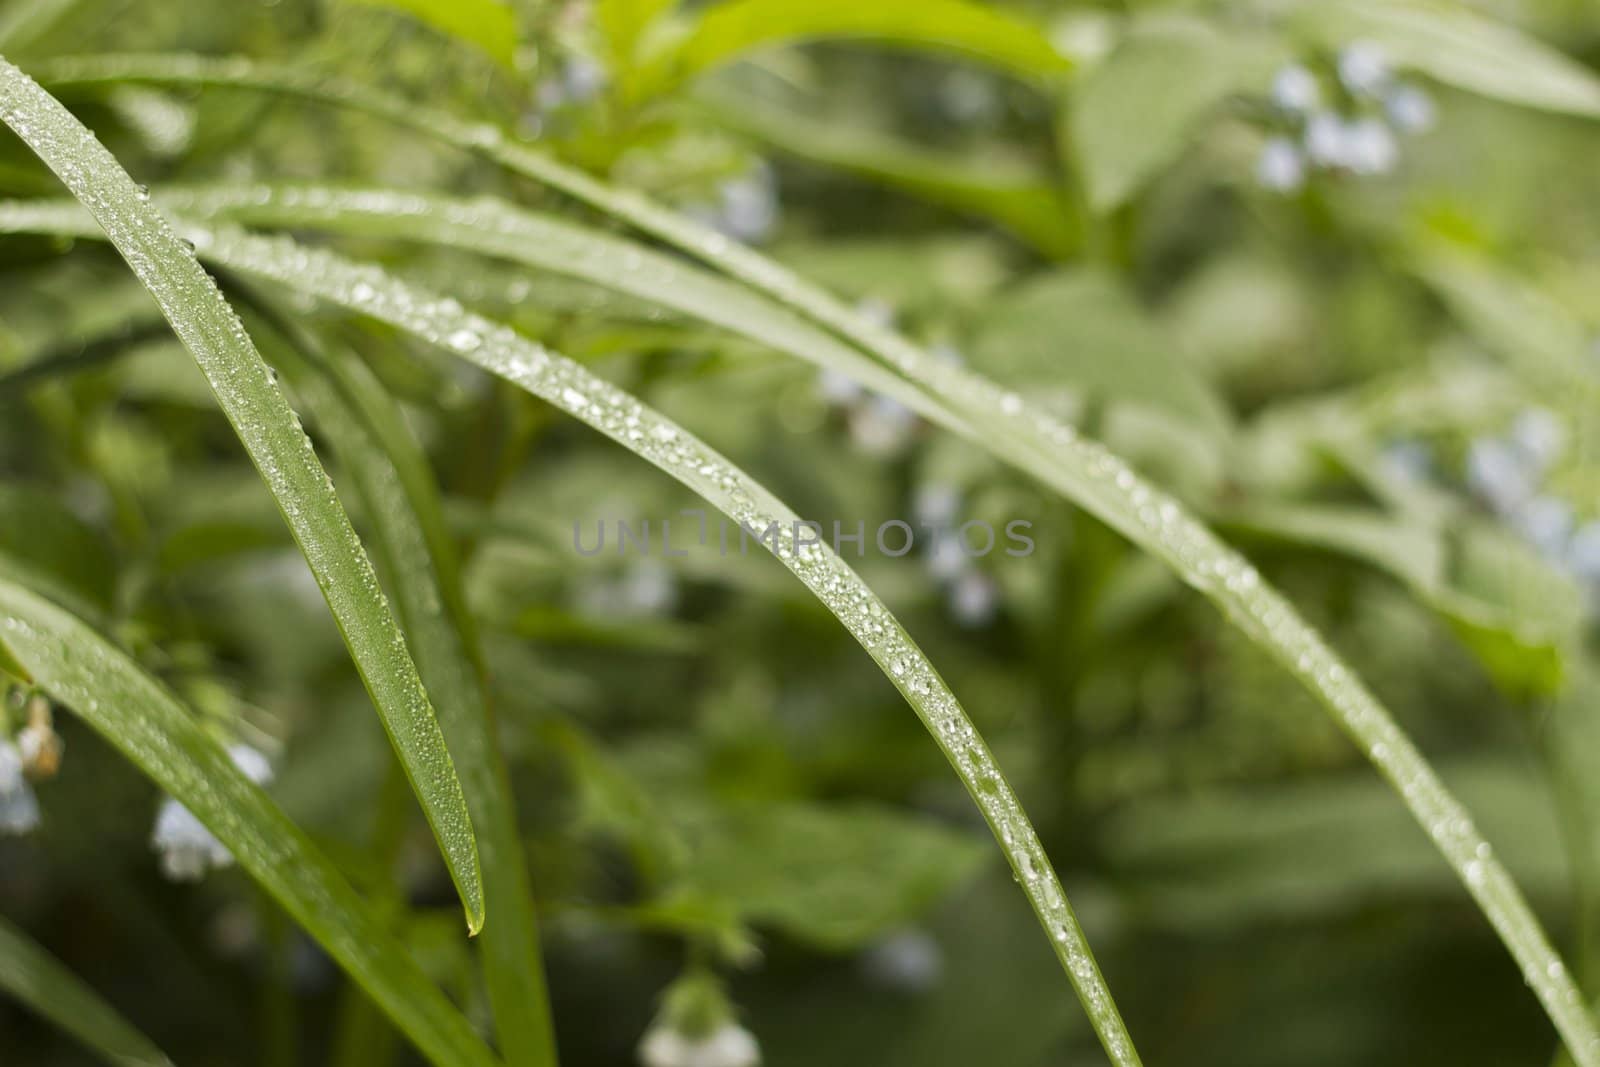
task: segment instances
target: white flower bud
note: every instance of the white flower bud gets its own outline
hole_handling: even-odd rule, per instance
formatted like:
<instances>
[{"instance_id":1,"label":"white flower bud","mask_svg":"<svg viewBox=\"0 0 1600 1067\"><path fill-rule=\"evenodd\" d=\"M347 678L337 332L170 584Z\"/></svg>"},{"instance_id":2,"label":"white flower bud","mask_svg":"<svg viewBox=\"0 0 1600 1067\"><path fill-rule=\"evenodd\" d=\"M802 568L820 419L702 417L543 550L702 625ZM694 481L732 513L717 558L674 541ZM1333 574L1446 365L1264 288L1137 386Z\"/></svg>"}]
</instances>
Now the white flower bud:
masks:
<instances>
[{"instance_id":1,"label":"white flower bud","mask_svg":"<svg viewBox=\"0 0 1600 1067\"><path fill-rule=\"evenodd\" d=\"M1340 81L1350 93L1359 96L1377 97L1386 88L1390 80L1392 72L1387 56L1381 46L1369 41L1358 41L1350 44L1339 53L1337 64Z\"/></svg>"},{"instance_id":2,"label":"white flower bud","mask_svg":"<svg viewBox=\"0 0 1600 1067\"><path fill-rule=\"evenodd\" d=\"M969 628L980 628L993 622L999 607L999 590L994 580L984 572L970 568L956 580L950 595L950 605L952 613L959 624Z\"/></svg>"},{"instance_id":3,"label":"white flower bud","mask_svg":"<svg viewBox=\"0 0 1600 1067\"><path fill-rule=\"evenodd\" d=\"M1560 419L1548 409L1532 408L1521 413L1512 423L1511 434L1513 443L1542 473L1562 457L1566 444L1566 431Z\"/></svg>"},{"instance_id":4,"label":"white flower bud","mask_svg":"<svg viewBox=\"0 0 1600 1067\"><path fill-rule=\"evenodd\" d=\"M639 1061L646 1067L757 1067L760 1061L759 1046L751 1032L728 1020L702 1037L691 1037L667 1026L655 1026L645 1036L638 1049Z\"/></svg>"},{"instance_id":5,"label":"white flower bud","mask_svg":"<svg viewBox=\"0 0 1600 1067\"><path fill-rule=\"evenodd\" d=\"M916 414L909 408L888 396L874 395L869 401L852 411L849 423L852 439L859 448L872 455L885 456L898 452L906 445L916 424Z\"/></svg>"},{"instance_id":6,"label":"white flower bud","mask_svg":"<svg viewBox=\"0 0 1600 1067\"><path fill-rule=\"evenodd\" d=\"M943 953L937 940L923 930L905 930L885 938L867 949L861 957L861 965L868 979L877 984L909 993L925 992L938 984L943 974Z\"/></svg>"},{"instance_id":7,"label":"white flower bud","mask_svg":"<svg viewBox=\"0 0 1600 1067\"><path fill-rule=\"evenodd\" d=\"M1400 85L1392 89L1385 97L1385 109L1394 127L1403 133L1414 134L1426 132L1434 126L1436 119L1436 110L1432 97L1425 91L1413 85Z\"/></svg>"},{"instance_id":8,"label":"white flower bud","mask_svg":"<svg viewBox=\"0 0 1600 1067\"><path fill-rule=\"evenodd\" d=\"M1512 517L1514 525L1527 541L1546 557L1559 558L1564 554L1573 525L1573 510L1564 500L1544 494L1531 500Z\"/></svg>"},{"instance_id":9,"label":"white flower bud","mask_svg":"<svg viewBox=\"0 0 1600 1067\"><path fill-rule=\"evenodd\" d=\"M1268 190L1279 193L1291 193L1301 189L1305 180L1305 160L1297 146L1287 138L1274 138L1264 145L1256 166L1256 177L1259 185Z\"/></svg>"},{"instance_id":10,"label":"white flower bud","mask_svg":"<svg viewBox=\"0 0 1600 1067\"><path fill-rule=\"evenodd\" d=\"M0 834L23 834L35 829L40 821L40 813L34 792L24 776L24 759L17 746L7 740L0 740Z\"/></svg>"},{"instance_id":11,"label":"white flower bud","mask_svg":"<svg viewBox=\"0 0 1600 1067\"><path fill-rule=\"evenodd\" d=\"M1535 486L1532 474L1523 455L1506 442L1495 439L1481 439L1473 442L1469 447L1467 459L1467 480L1471 489L1480 496L1495 510L1504 514L1512 512L1533 494Z\"/></svg>"},{"instance_id":12,"label":"white flower bud","mask_svg":"<svg viewBox=\"0 0 1600 1067\"><path fill-rule=\"evenodd\" d=\"M1311 71L1302 65L1294 64L1280 69L1274 78L1271 89L1271 99L1273 104L1282 111L1296 115L1307 114L1317 109L1321 101L1321 89L1316 77Z\"/></svg>"},{"instance_id":13,"label":"white flower bud","mask_svg":"<svg viewBox=\"0 0 1600 1067\"><path fill-rule=\"evenodd\" d=\"M1579 577L1589 581L1600 581L1600 520L1595 520L1586 523L1577 530L1567 546L1567 565Z\"/></svg>"},{"instance_id":14,"label":"white flower bud","mask_svg":"<svg viewBox=\"0 0 1600 1067\"><path fill-rule=\"evenodd\" d=\"M163 873L173 881L192 881L200 879L211 869L229 866L233 861L233 855L198 819L191 811L172 797L166 797L159 809L151 841L152 847L159 851ZM246 777L256 784L264 784L273 778L270 763L264 755L248 745L236 744L228 748L228 754Z\"/></svg>"},{"instance_id":15,"label":"white flower bud","mask_svg":"<svg viewBox=\"0 0 1600 1067\"><path fill-rule=\"evenodd\" d=\"M838 406L846 406L853 403L862 396L862 387L855 380L840 372L831 368L825 368L819 374L817 386L819 394L827 403Z\"/></svg>"},{"instance_id":16,"label":"white flower bud","mask_svg":"<svg viewBox=\"0 0 1600 1067\"><path fill-rule=\"evenodd\" d=\"M1304 137L1306 155L1312 163L1320 167L1328 168L1345 166L1347 155L1347 128L1343 118L1336 113L1324 111L1312 115L1308 121Z\"/></svg>"},{"instance_id":17,"label":"white flower bud","mask_svg":"<svg viewBox=\"0 0 1600 1067\"><path fill-rule=\"evenodd\" d=\"M1345 140L1345 166L1354 173L1360 175L1380 175L1392 171L1398 161L1398 146L1391 130L1379 119L1372 117L1364 117L1346 127Z\"/></svg>"},{"instance_id":18,"label":"white flower bud","mask_svg":"<svg viewBox=\"0 0 1600 1067\"><path fill-rule=\"evenodd\" d=\"M913 515L918 526L946 527L951 526L959 512L962 496L960 489L953 484L941 482L931 482L920 485L915 491L912 504Z\"/></svg>"}]
</instances>

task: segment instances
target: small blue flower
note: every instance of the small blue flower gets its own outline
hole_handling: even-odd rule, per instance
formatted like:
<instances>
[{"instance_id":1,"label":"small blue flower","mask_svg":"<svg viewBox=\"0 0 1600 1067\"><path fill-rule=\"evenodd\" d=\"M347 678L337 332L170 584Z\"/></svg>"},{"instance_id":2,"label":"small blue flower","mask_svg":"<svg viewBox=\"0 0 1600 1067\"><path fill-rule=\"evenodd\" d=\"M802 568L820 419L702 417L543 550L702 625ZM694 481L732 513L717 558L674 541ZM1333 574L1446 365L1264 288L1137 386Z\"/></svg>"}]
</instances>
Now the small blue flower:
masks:
<instances>
[{"instance_id":1,"label":"small blue flower","mask_svg":"<svg viewBox=\"0 0 1600 1067\"><path fill-rule=\"evenodd\" d=\"M1536 486L1535 478L1523 453L1505 441L1492 438L1475 440L1469 447L1467 459L1467 480L1470 488L1496 511L1503 514L1511 513L1534 493Z\"/></svg>"},{"instance_id":2,"label":"small blue flower","mask_svg":"<svg viewBox=\"0 0 1600 1067\"><path fill-rule=\"evenodd\" d=\"M1326 168L1344 167L1348 158L1347 143L1347 127L1344 119L1337 112L1321 111L1309 116L1304 135L1304 144L1306 155L1313 164Z\"/></svg>"},{"instance_id":3,"label":"small blue flower","mask_svg":"<svg viewBox=\"0 0 1600 1067\"><path fill-rule=\"evenodd\" d=\"M1394 87L1384 97L1385 110L1395 128L1403 133L1414 134L1426 132L1434 126L1436 119L1436 110L1432 97L1425 91L1415 86L1402 84Z\"/></svg>"},{"instance_id":4,"label":"small blue flower","mask_svg":"<svg viewBox=\"0 0 1600 1067\"><path fill-rule=\"evenodd\" d=\"M1304 185L1306 168L1305 159L1297 145L1289 139L1280 137L1269 140L1263 147L1256 166L1256 177L1259 185L1269 191L1288 194L1297 191Z\"/></svg>"},{"instance_id":5,"label":"small blue flower","mask_svg":"<svg viewBox=\"0 0 1600 1067\"><path fill-rule=\"evenodd\" d=\"M888 396L874 395L867 402L856 407L850 414L849 426L852 439L857 447L870 454L881 456L892 455L902 450L909 441L917 422L917 417L911 409Z\"/></svg>"},{"instance_id":6,"label":"small blue flower","mask_svg":"<svg viewBox=\"0 0 1600 1067\"><path fill-rule=\"evenodd\" d=\"M909 993L923 993L938 985L943 975L944 962L942 949L936 939L923 930L904 930L882 939L865 950L860 959L860 964L868 980L881 986Z\"/></svg>"},{"instance_id":7,"label":"small blue flower","mask_svg":"<svg viewBox=\"0 0 1600 1067\"><path fill-rule=\"evenodd\" d=\"M1315 75L1307 68L1298 64L1292 64L1279 70L1273 80L1270 95L1273 104L1281 110L1293 115L1309 114L1317 109L1321 102L1321 88Z\"/></svg>"},{"instance_id":8,"label":"small blue flower","mask_svg":"<svg viewBox=\"0 0 1600 1067\"><path fill-rule=\"evenodd\" d=\"M1547 558L1558 559L1565 554L1574 519L1570 505L1558 497L1543 495L1531 500L1511 517L1513 524L1526 539Z\"/></svg>"},{"instance_id":9,"label":"small blue flower","mask_svg":"<svg viewBox=\"0 0 1600 1067\"><path fill-rule=\"evenodd\" d=\"M1000 597L998 586L992 577L975 568L969 568L955 580L950 592L950 608L957 622L964 627L975 629L990 625L998 614Z\"/></svg>"},{"instance_id":10,"label":"small blue flower","mask_svg":"<svg viewBox=\"0 0 1600 1067\"><path fill-rule=\"evenodd\" d=\"M169 796L162 801L150 843L159 852L163 873L172 881L197 881L212 869L230 866L235 861L231 853L199 820L188 808ZM272 766L263 754L248 745L236 744L228 747L227 752L235 764L248 779L260 786L272 780Z\"/></svg>"},{"instance_id":11,"label":"small blue flower","mask_svg":"<svg viewBox=\"0 0 1600 1067\"><path fill-rule=\"evenodd\" d=\"M1369 116L1357 120L1346 127L1344 141L1345 167L1357 175L1370 176L1385 174L1393 170L1399 159L1398 145L1391 130L1379 119Z\"/></svg>"},{"instance_id":12,"label":"small blue flower","mask_svg":"<svg viewBox=\"0 0 1600 1067\"><path fill-rule=\"evenodd\" d=\"M36 828L40 821L40 811L32 788L24 776L24 759L17 746L8 740L0 740L0 834L24 834Z\"/></svg>"},{"instance_id":13,"label":"small blue flower","mask_svg":"<svg viewBox=\"0 0 1600 1067\"><path fill-rule=\"evenodd\" d=\"M1366 41L1355 41L1343 48L1337 58L1338 75L1341 82L1350 93L1357 96L1378 97L1388 85L1393 74L1387 55L1380 45Z\"/></svg>"},{"instance_id":14,"label":"small blue flower","mask_svg":"<svg viewBox=\"0 0 1600 1067\"><path fill-rule=\"evenodd\" d=\"M1562 422L1553 412L1542 408L1533 408L1519 414L1512 424L1511 437L1514 444L1541 473L1560 460L1566 445L1566 432Z\"/></svg>"}]
</instances>

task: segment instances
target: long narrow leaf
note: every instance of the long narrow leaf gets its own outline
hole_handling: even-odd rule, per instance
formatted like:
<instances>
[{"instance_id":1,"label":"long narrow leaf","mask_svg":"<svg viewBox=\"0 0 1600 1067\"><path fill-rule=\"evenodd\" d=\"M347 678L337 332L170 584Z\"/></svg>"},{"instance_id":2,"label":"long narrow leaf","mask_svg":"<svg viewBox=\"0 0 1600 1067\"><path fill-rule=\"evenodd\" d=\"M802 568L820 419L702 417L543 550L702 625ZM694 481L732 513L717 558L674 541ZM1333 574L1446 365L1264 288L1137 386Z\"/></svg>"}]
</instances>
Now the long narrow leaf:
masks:
<instances>
[{"instance_id":1,"label":"long narrow leaf","mask_svg":"<svg viewBox=\"0 0 1600 1067\"><path fill-rule=\"evenodd\" d=\"M361 362L322 350L303 332L281 323L286 342L270 351L349 476L371 526L374 554L393 594L425 683L438 702L441 726L460 763L462 785L479 834L479 850L486 895L496 900L496 917L477 939L502 1052L511 1066L554 1064L555 1053L531 892L515 818L508 774L494 737L494 725L479 671L475 637L459 583L453 543L446 528L437 489L426 461L393 401Z\"/></svg>"},{"instance_id":2,"label":"long narrow leaf","mask_svg":"<svg viewBox=\"0 0 1600 1067\"><path fill-rule=\"evenodd\" d=\"M406 646L350 522L297 419L233 313L187 248L110 154L68 111L13 65L0 58L0 116L57 175L94 218L151 294L206 376L220 404L273 495L321 587L439 843L464 904L470 931L482 926L484 906L475 837L466 803L443 737Z\"/></svg>"},{"instance_id":3,"label":"long narrow leaf","mask_svg":"<svg viewBox=\"0 0 1600 1067\"><path fill-rule=\"evenodd\" d=\"M466 1023L333 866L257 785L252 784L184 706L122 650L67 612L19 584L0 577L0 642L44 690L76 713L155 782L191 810L232 853L239 863L345 968L436 1067L492 1067L496 1062Z\"/></svg>"},{"instance_id":4,"label":"long narrow leaf","mask_svg":"<svg viewBox=\"0 0 1600 1067\"><path fill-rule=\"evenodd\" d=\"M0 918L0 990L5 991L97 1053L106 1062L117 1067L171 1067L171 1061L82 980L20 930Z\"/></svg>"}]
</instances>

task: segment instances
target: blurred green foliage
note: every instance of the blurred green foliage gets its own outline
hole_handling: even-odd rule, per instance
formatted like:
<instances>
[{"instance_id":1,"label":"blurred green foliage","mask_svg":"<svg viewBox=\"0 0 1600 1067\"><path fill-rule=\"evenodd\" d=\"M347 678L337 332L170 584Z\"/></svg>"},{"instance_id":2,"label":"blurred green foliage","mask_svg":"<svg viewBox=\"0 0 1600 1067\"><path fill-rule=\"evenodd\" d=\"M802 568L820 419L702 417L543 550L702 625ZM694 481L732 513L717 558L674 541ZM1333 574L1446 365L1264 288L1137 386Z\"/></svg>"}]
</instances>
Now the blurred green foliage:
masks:
<instances>
[{"instance_id":1,"label":"blurred green foliage","mask_svg":"<svg viewBox=\"0 0 1600 1067\"><path fill-rule=\"evenodd\" d=\"M1101 438L1219 527L1324 630L1473 810L1591 995L1600 985L1600 748L1593 644L1600 579L1600 186L1600 19L1586 0L1495 2L808 3L786 0L187 4L148 0L4 0L0 52L27 69L67 54L126 51L244 54L343 75L503 129L717 226ZM524 395L373 324L222 278L336 349L357 354L401 409L441 493L512 779L564 1063L625 1063L684 965L716 968L767 1063L1096 1063L1102 1054L959 784L892 688L819 604L760 554L641 560L573 551L573 523L672 516L695 500L631 456ZM945 571L923 553L857 563L963 700L1034 817L1147 1062L1206 1064L1527 1064L1555 1056L1553 1032L1487 925L1386 786L1294 680L1149 559L1027 478L897 407L728 333L598 286L407 240L350 234L317 239L446 291L643 396L743 465L808 518L907 522L941 494L966 518L1030 520L1038 551ZM427 828L393 784L393 758L306 567L198 374L109 251L64 240L5 237L0 254L0 577L25 582L114 636L193 709L275 754L274 798L375 902L424 970L485 1029L488 999ZM329 961L235 870L186 886L163 881L148 840L158 792L69 713L60 775L36 784L43 825L0 842L0 913L66 964L180 1064L410 1062ZM368 118L246 92L125 85L61 92L137 179L152 185L310 180L496 196L608 226L540 188ZM1393 157L1313 153L1311 122L1280 99L1287 66L1311 72L1324 114L1389 123ZM0 1061L74 1065L88 1055L20 1009L0 1004ZM1350 48L1370 45L1434 113L1409 134L1390 97L1351 91ZM18 141L0 139L0 193L10 200L59 192ZM1292 139L1301 172L1269 171L1265 146ZM369 541L372 519L332 458L334 481ZM299 403L319 450L337 435Z\"/></svg>"}]
</instances>

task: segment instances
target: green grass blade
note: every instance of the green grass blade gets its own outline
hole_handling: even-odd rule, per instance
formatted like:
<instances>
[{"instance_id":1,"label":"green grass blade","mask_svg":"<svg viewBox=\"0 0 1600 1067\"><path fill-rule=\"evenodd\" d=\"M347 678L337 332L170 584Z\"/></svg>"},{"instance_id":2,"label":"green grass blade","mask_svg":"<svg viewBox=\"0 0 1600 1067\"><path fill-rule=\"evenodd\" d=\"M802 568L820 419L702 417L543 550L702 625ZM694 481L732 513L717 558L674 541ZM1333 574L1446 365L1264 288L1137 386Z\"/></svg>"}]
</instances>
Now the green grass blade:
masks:
<instances>
[{"instance_id":1,"label":"green grass blade","mask_svg":"<svg viewBox=\"0 0 1600 1067\"><path fill-rule=\"evenodd\" d=\"M151 294L206 376L224 412L268 486L313 571L429 820L464 904L470 932L482 926L484 906L475 837L466 803L442 734L406 646L348 518L297 419L233 313L185 245L109 153L69 112L16 67L0 58L0 116L58 176L95 219Z\"/></svg>"},{"instance_id":2,"label":"green grass blade","mask_svg":"<svg viewBox=\"0 0 1600 1067\"><path fill-rule=\"evenodd\" d=\"M1314 628L1240 556L1174 500L1151 485L1111 452L982 377L943 363L772 261L629 190L619 190L506 137L499 129L467 123L351 84L235 59L209 60L191 56L104 56L59 61L48 68L51 79L84 84L130 80L172 84L218 84L301 97L322 104L359 109L485 156L507 169L541 182L694 256L852 342L916 385L924 399L914 410L952 429L970 434L983 447L1063 493L1157 558L1205 596L1314 694L1396 791L1488 918L1580 1066L1600 1067L1600 1035L1572 978L1518 889L1473 822L1394 720Z\"/></svg>"},{"instance_id":3,"label":"green grass blade","mask_svg":"<svg viewBox=\"0 0 1600 1067\"><path fill-rule=\"evenodd\" d=\"M190 809L232 853L238 862L355 979L436 1067L494 1067L497 1061L343 877L259 787L249 781L191 713L122 650L64 610L15 582L0 578L0 642L52 698L69 707L162 788Z\"/></svg>"},{"instance_id":4,"label":"green grass blade","mask_svg":"<svg viewBox=\"0 0 1600 1067\"><path fill-rule=\"evenodd\" d=\"M780 528L772 541L762 541L835 614L907 699L956 771L995 834L1113 1062L1128 1066L1140 1062L1056 875L1022 807L962 707L909 635L847 564L824 545L799 544L795 531L798 516L742 471L680 427L573 362L463 308L458 302L408 287L374 267L358 266L325 252L303 248L287 239L266 239L232 231L211 232L190 230L205 257L229 268L261 277L378 319L442 347L577 417L680 481L734 521L756 531Z\"/></svg>"},{"instance_id":5,"label":"green grass blade","mask_svg":"<svg viewBox=\"0 0 1600 1067\"><path fill-rule=\"evenodd\" d=\"M171 1067L171 1061L82 980L20 930L0 918L0 988L96 1052L102 1060L117 1067Z\"/></svg>"},{"instance_id":6,"label":"green grass blade","mask_svg":"<svg viewBox=\"0 0 1600 1067\"><path fill-rule=\"evenodd\" d=\"M534 212L492 197L466 199L379 188L247 185L163 189L156 194L159 203L186 218L231 220L279 227L332 229L343 233L436 243L492 256L585 281L665 306L824 368L839 370L862 384L916 408L933 410L927 395L848 344L765 297L675 257L656 252L636 242ZM936 421L957 426L960 417L939 406Z\"/></svg>"},{"instance_id":7,"label":"green grass blade","mask_svg":"<svg viewBox=\"0 0 1600 1067\"><path fill-rule=\"evenodd\" d=\"M553 1065L556 1057L531 891L515 816L507 768L494 741L494 724L481 676L476 638L461 589L453 541L446 527L438 490L427 462L395 404L364 364L343 354L326 351L303 332L280 320L262 339L280 335L283 342L268 350L333 450L368 516L374 556L388 583L426 685L437 701L441 725L461 768L461 781L476 828L486 895L497 901L495 919L477 939L501 1051L511 1067Z\"/></svg>"}]
</instances>

